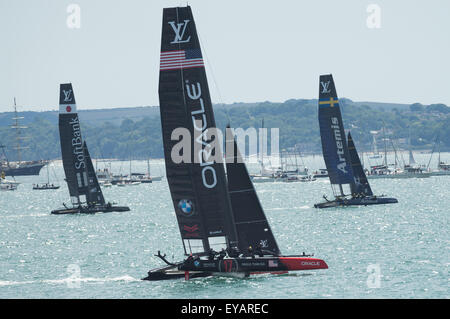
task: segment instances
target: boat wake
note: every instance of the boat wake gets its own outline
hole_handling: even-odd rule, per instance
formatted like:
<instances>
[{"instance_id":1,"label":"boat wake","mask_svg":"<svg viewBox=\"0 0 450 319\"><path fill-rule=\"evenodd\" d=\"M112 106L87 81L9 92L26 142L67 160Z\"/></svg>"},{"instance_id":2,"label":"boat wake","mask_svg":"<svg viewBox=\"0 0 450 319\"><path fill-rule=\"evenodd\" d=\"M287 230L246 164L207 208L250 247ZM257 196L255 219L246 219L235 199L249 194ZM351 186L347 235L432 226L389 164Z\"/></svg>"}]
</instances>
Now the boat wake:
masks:
<instances>
[{"instance_id":1,"label":"boat wake","mask_svg":"<svg viewBox=\"0 0 450 319\"><path fill-rule=\"evenodd\" d=\"M74 278L70 277L61 279L35 280L35 281L0 281L0 287L5 286L14 286L20 285L39 284L43 283L52 284L60 284L75 285L80 283L95 282L116 282L120 281L131 282L139 282L142 280L126 275L117 277L95 278L91 277L81 278Z\"/></svg>"},{"instance_id":2,"label":"boat wake","mask_svg":"<svg viewBox=\"0 0 450 319\"><path fill-rule=\"evenodd\" d=\"M300 210L304 210L312 208L310 207L312 206L305 205L304 206L288 207L277 207L273 208L265 209L265 211L283 211Z\"/></svg>"},{"instance_id":3,"label":"boat wake","mask_svg":"<svg viewBox=\"0 0 450 319\"><path fill-rule=\"evenodd\" d=\"M0 216L0 218L11 219L20 218L37 217L46 217L50 215L47 213L32 213L32 214L14 215L6 215Z\"/></svg>"}]
</instances>

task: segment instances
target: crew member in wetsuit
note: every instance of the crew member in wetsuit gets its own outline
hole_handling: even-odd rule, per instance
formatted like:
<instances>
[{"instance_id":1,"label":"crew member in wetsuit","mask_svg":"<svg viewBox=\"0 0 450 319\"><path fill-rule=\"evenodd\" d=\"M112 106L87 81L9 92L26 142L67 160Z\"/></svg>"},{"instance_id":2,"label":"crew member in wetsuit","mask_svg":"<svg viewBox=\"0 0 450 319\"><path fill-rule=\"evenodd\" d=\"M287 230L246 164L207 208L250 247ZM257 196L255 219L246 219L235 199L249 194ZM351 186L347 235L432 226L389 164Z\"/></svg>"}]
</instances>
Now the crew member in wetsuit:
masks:
<instances>
[{"instance_id":1,"label":"crew member in wetsuit","mask_svg":"<svg viewBox=\"0 0 450 319\"><path fill-rule=\"evenodd\" d=\"M218 259L221 260L225 258L226 254L227 254L225 249L222 249L219 254L219 255Z\"/></svg>"},{"instance_id":2,"label":"crew member in wetsuit","mask_svg":"<svg viewBox=\"0 0 450 319\"><path fill-rule=\"evenodd\" d=\"M240 254L239 250L237 250L239 249L235 247L231 247L225 252L227 252L229 257L238 257Z\"/></svg>"},{"instance_id":3,"label":"crew member in wetsuit","mask_svg":"<svg viewBox=\"0 0 450 319\"><path fill-rule=\"evenodd\" d=\"M262 252L262 248L260 244L259 243L256 247L255 252L255 254L259 256L259 257L263 257L264 255L263 250Z\"/></svg>"},{"instance_id":4,"label":"crew member in wetsuit","mask_svg":"<svg viewBox=\"0 0 450 319\"><path fill-rule=\"evenodd\" d=\"M253 248L250 244L247 250L247 255L250 257L255 258L255 254L254 253Z\"/></svg>"},{"instance_id":5,"label":"crew member in wetsuit","mask_svg":"<svg viewBox=\"0 0 450 319\"><path fill-rule=\"evenodd\" d=\"M193 258L192 252L185 261L184 263L187 265L193 265L194 261L194 256Z\"/></svg>"},{"instance_id":6,"label":"crew member in wetsuit","mask_svg":"<svg viewBox=\"0 0 450 319\"><path fill-rule=\"evenodd\" d=\"M219 253L216 252L211 248L210 247L208 258L210 260L214 260L215 256Z\"/></svg>"}]
</instances>

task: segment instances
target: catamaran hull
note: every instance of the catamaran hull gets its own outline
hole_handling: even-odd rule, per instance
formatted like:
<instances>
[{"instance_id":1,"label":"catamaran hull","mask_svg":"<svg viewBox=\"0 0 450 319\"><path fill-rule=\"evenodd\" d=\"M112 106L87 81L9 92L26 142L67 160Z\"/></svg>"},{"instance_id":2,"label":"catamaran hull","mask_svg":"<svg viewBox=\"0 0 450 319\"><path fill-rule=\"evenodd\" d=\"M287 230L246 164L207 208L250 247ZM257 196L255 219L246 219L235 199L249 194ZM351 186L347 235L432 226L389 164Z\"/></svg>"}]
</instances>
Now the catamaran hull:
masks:
<instances>
[{"instance_id":1,"label":"catamaran hull","mask_svg":"<svg viewBox=\"0 0 450 319\"><path fill-rule=\"evenodd\" d=\"M188 279L211 276L219 276L248 277L249 275L264 274L283 274L291 271L327 269L328 265L323 260L309 257L259 257L254 258L230 258L219 260L200 260L200 259L189 261L176 265L149 271L148 276L142 279L151 281L183 278Z\"/></svg>"},{"instance_id":2,"label":"catamaran hull","mask_svg":"<svg viewBox=\"0 0 450 319\"><path fill-rule=\"evenodd\" d=\"M170 266L162 268L155 269L148 272L148 276L141 280L156 281L166 280L181 279L181 278L188 279L208 277L213 275L213 273L209 272L195 271L189 272L178 270L178 266Z\"/></svg>"},{"instance_id":3,"label":"catamaran hull","mask_svg":"<svg viewBox=\"0 0 450 319\"><path fill-rule=\"evenodd\" d=\"M272 183L277 181L278 180L274 177L264 176L251 176L251 181L254 183L263 183L270 182Z\"/></svg>"},{"instance_id":4,"label":"catamaran hull","mask_svg":"<svg viewBox=\"0 0 450 319\"><path fill-rule=\"evenodd\" d=\"M443 170L439 171L434 171L430 173L432 177L433 176L441 176L450 175L450 170Z\"/></svg>"},{"instance_id":5,"label":"catamaran hull","mask_svg":"<svg viewBox=\"0 0 450 319\"><path fill-rule=\"evenodd\" d=\"M72 214L89 214L102 213L115 212L119 212L130 211L129 207L123 206L108 206L104 205L106 206L86 207L80 207L64 209L60 209L51 211L51 214L59 215Z\"/></svg>"},{"instance_id":6,"label":"catamaran hull","mask_svg":"<svg viewBox=\"0 0 450 319\"><path fill-rule=\"evenodd\" d=\"M398 200L394 198L377 197L375 198L355 198L340 200L328 201L323 203L315 204L314 207L317 208L329 208L336 207L357 206L378 205L383 204L387 204L398 203Z\"/></svg>"}]
</instances>

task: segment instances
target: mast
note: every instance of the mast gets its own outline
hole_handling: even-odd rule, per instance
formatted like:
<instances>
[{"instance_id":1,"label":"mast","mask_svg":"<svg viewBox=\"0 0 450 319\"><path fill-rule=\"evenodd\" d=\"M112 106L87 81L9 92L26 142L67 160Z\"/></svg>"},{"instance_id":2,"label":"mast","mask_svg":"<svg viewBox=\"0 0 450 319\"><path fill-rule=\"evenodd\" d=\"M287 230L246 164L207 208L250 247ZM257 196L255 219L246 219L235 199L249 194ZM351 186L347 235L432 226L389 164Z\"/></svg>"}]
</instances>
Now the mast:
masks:
<instances>
[{"instance_id":1,"label":"mast","mask_svg":"<svg viewBox=\"0 0 450 319\"><path fill-rule=\"evenodd\" d=\"M332 186L337 184L339 187L340 195L345 196L342 184L354 184L354 179L342 118L335 86L332 75L320 75L319 90L319 100L318 105L319 121L319 125L321 137L323 156Z\"/></svg>"},{"instance_id":2,"label":"mast","mask_svg":"<svg viewBox=\"0 0 450 319\"><path fill-rule=\"evenodd\" d=\"M383 128L384 150L384 161L386 168L388 167L387 156L387 148L386 137L385 126L383 122Z\"/></svg>"},{"instance_id":3,"label":"mast","mask_svg":"<svg viewBox=\"0 0 450 319\"><path fill-rule=\"evenodd\" d=\"M214 145L217 136L214 132L216 127L201 49L191 8L187 7L164 8L163 15L159 87L160 113L167 178L184 248L186 254L207 255L212 248L217 251L223 248L231 250L237 249L238 241L227 185L220 147ZM173 140L172 135L181 140ZM180 143L187 146L180 148Z\"/></svg>"},{"instance_id":4,"label":"mast","mask_svg":"<svg viewBox=\"0 0 450 319\"><path fill-rule=\"evenodd\" d=\"M18 115L16 102L16 98L14 96L14 113L15 115L13 119L15 123L10 127L16 130L16 144L15 148L17 152L17 161L19 166L21 162L21 151L22 149L26 149L29 147L21 147L20 139L26 139L23 137L21 137L21 129L24 129L28 127L24 126L20 126L19 120L25 118L23 117L19 117Z\"/></svg>"},{"instance_id":5,"label":"mast","mask_svg":"<svg viewBox=\"0 0 450 319\"><path fill-rule=\"evenodd\" d=\"M441 168L440 167L440 151L439 138L439 134L438 132L434 141L429 160L427 164L426 169L428 171L430 166L433 155L437 147L438 151L438 162L437 169Z\"/></svg>"},{"instance_id":6,"label":"mast","mask_svg":"<svg viewBox=\"0 0 450 319\"><path fill-rule=\"evenodd\" d=\"M409 143L408 141L409 151L409 164L410 166L416 163L412 152L411 137L411 133L409 128L409 137L408 139Z\"/></svg>"},{"instance_id":7,"label":"mast","mask_svg":"<svg viewBox=\"0 0 450 319\"><path fill-rule=\"evenodd\" d=\"M441 144L440 139L438 139L438 169L440 169L441 161L441 157L440 144L440 142Z\"/></svg>"},{"instance_id":8,"label":"mast","mask_svg":"<svg viewBox=\"0 0 450 319\"><path fill-rule=\"evenodd\" d=\"M394 153L394 167L396 170L397 166L400 166L400 161L398 159L397 150L395 146L394 141L393 139L390 139L391 145L393 149ZM402 160L404 163L403 159Z\"/></svg>"}]
</instances>

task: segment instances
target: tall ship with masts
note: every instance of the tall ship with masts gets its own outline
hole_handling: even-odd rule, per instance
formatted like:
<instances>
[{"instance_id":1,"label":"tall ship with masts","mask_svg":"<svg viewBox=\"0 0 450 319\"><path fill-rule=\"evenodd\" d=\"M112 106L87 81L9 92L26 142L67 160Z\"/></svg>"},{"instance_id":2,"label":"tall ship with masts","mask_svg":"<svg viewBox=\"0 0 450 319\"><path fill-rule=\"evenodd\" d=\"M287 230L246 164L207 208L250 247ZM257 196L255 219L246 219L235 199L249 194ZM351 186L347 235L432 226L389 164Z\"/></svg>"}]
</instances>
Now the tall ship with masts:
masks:
<instances>
[{"instance_id":1,"label":"tall ship with masts","mask_svg":"<svg viewBox=\"0 0 450 319\"><path fill-rule=\"evenodd\" d=\"M0 145L2 152L0 156L1 160L1 171L4 172L5 176L16 176L39 175L41 168L45 166L47 162L42 160L24 161L22 159L22 153L21 151L28 148L22 145L22 141L27 138L22 135L22 130L28 128L20 123L20 122L24 117L18 115L16 102L16 98L14 98L14 112L13 123L10 127L15 130L15 144L13 148L16 152L16 161L9 161L5 149L5 145Z\"/></svg>"}]
</instances>

